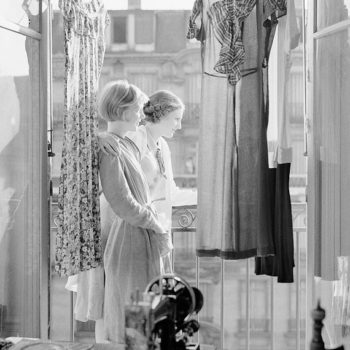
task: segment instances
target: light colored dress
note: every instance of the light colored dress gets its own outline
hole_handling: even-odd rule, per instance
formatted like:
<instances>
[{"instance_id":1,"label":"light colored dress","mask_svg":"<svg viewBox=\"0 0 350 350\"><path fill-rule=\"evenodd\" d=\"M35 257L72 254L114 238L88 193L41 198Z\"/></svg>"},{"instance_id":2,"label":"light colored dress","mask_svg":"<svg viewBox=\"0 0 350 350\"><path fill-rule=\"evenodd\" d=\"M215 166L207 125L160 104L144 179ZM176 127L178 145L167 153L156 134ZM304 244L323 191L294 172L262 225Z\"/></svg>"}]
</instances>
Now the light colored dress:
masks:
<instances>
[{"instance_id":1,"label":"light colored dress","mask_svg":"<svg viewBox=\"0 0 350 350\"><path fill-rule=\"evenodd\" d=\"M140 174L145 174L145 176L140 175L148 185L150 192L146 191L150 197L151 205L156 208L157 213L162 225L165 229L170 231L171 227L172 203L176 202L179 205L196 203L196 193L183 193L176 185L173 178L171 155L167 142L162 138L159 139L159 145L164 162L165 173L165 177L160 173L158 163L154 155L154 147L148 145L150 139L146 126L140 126L136 132L129 133L128 137L137 145L138 151L132 142L129 142L140 157L136 160L141 163L141 168L139 162L136 166ZM68 278L67 289L77 292L77 296L74 313L77 320L84 322L91 320L99 320L103 318L104 290L104 268L101 266L94 269L82 272L77 275ZM110 240L107 241L116 214L111 207L103 194L100 199L101 211L101 226L102 242L103 248L110 244ZM161 259L161 273L167 272L172 272L172 264L170 253L164 253ZM172 247L170 240L170 235L166 238L158 236L158 243L163 252ZM119 145L119 139L108 132L106 141L110 143L114 150L116 141ZM106 339L106 335L99 335L99 338ZM113 176L110 174L110 181L114 182ZM112 143L109 137L113 137Z\"/></svg>"},{"instance_id":2,"label":"light colored dress","mask_svg":"<svg viewBox=\"0 0 350 350\"><path fill-rule=\"evenodd\" d=\"M159 219L168 232L168 243L169 247L172 247L171 238L171 233L172 205L173 199L178 189L174 181L171 160L171 154L167 142L161 137L159 138L157 143L153 139L147 127L145 126L140 126L137 131L128 135L133 140L140 150L141 158L141 167L146 177L148 185L150 190L152 203L155 207L157 211ZM171 257L171 252L162 257L162 273L172 273L173 271ZM164 166L164 171L162 172L156 156L157 149L158 147Z\"/></svg>"},{"instance_id":3,"label":"light colored dress","mask_svg":"<svg viewBox=\"0 0 350 350\"><path fill-rule=\"evenodd\" d=\"M199 128L197 233L196 237L197 255L201 257L220 257L224 259L242 259L257 256L273 255L274 249L268 202L268 166L266 132L267 119L263 102L263 77L262 64L264 60L264 41L267 30L261 25L265 1L254 6L252 1L235 1L197 0L195 12L199 16L191 22L197 22L201 27L199 32L202 43L202 60L201 111ZM221 73L218 64L224 57L235 56L235 63L239 63L243 53L240 49L243 43L245 51L244 63L234 67L233 71ZM231 35L222 26L227 23L227 28L233 30L232 35L237 36L238 32L231 21L243 28L242 39L232 43L233 52L227 51L227 39ZM240 16L244 15L244 27L242 23ZM236 85L231 84L241 76ZM234 13L230 15L232 8Z\"/></svg>"},{"instance_id":4,"label":"light colored dress","mask_svg":"<svg viewBox=\"0 0 350 350\"><path fill-rule=\"evenodd\" d=\"M104 340L124 344L125 327L124 307L130 300L131 294L135 293L137 289L142 292L153 277L160 275L160 257L163 252L160 244L159 233L165 231L157 219L151 200L146 179L142 171L139 161L139 151L135 144L128 138L120 138L114 134L108 133L118 144L117 155L100 153L100 176L103 192L101 199L102 239L104 247L104 269L105 281L103 294L103 268L97 268L78 275L77 288L76 318L82 320L102 318L102 304L103 306L104 334L100 335Z\"/></svg>"},{"instance_id":5,"label":"light colored dress","mask_svg":"<svg viewBox=\"0 0 350 350\"><path fill-rule=\"evenodd\" d=\"M109 233L106 244L104 254L105 286L104 311L104 319L106 339L118 343L124 343L124 306L130 299L131 293L135 293L136 289L142 292L152 278L160 274L160 250L158 244L158 238L155 232L161 232L165 231L160 225L151 207L151 199L146 180L141 169L140 164L136 156L138 150L134 143L127 138L119 139L120 147L120 157L100 153L100 176L103 192L109 205L116 215Z\"/></svg>"},{"instance_id":6,"label":"light colored dress","mask_svg":"<svg viewBox=\"0 0 350 350\"><path fill-rule=\"evenodd\" d=\"M172 202L174 196L178 190L173 178L171 155L168 144L163 137L159 137L157 144L155 142L146 126L140 126L136 132L128 135L136 144L140 151L141 167L146 177L150 190L152 202L160 215L164 214L166 222L166 229L171 230ZM155 155L157 147L159 148L164 164L164 174L161 173L159 165Z\"/></svg>"}]
</instances>

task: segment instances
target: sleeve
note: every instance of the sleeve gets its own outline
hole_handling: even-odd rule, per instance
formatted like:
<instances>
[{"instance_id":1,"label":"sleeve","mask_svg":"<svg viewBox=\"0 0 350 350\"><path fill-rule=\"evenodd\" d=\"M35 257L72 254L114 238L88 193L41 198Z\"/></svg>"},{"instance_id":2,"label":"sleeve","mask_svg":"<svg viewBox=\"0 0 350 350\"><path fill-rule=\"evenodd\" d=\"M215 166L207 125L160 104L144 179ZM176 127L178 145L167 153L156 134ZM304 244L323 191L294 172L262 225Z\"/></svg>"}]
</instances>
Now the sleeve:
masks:
<instances>
[{"instance_id":1,"label":"sleeve","mask_svg":"<svg viewBox=\"0 0 350 350\"><path fill-rule=\"evenodd\" d=\"M111 207L117 216L134 226L152 230L158 233L165 233L164 229L156 218L154 214L150 209L136 201L131 192L125 177L121 163L120 158L109 155L102 154L100 161L100 176L103 192Z\"/></svg>"},{"instance_id":2,"label":"sleeve","mask_svg":"<svg viewBox=\"0 0 350 350\"><path fill-rule=\"evenodd\" d=\"M202 19L202 15L203 5L202 0L195 0L192 11L189 21L187 35L186 34L187 39L191 39L195 38L199 41L203 40Z\"/></svg>"},{"instance_id":3,"label":"sleeve","mask_svg":"<svg viewBox=\"0 0 350 350\"><path fill-rule=\"evenodd\" d=\"M119 140L111 135L110 133L106 132L101 132L97 134L98 138L98 144L101 151L108 154L108 153L118 157L119 155L120 157L120 145Z\"/></svg>"}]
</instances>

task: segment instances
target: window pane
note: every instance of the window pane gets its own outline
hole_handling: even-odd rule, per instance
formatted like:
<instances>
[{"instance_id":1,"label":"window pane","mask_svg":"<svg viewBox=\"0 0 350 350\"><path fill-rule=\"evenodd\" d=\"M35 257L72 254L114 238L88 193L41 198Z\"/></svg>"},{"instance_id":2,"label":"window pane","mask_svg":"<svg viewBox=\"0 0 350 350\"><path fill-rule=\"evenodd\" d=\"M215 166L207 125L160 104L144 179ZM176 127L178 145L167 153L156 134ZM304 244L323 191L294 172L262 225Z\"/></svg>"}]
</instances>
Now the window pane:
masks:
<instances>
[{"instance_id":1,"label":"window pane","mask_svg":"<svg viewBox=\"0 0 350 350\"><path fill-rule=\"evenodd\" d=\"M317 12L317 30L319 30L326 27L337 23L350 18L350 0L316 0Z\"/></svg>"},{"instance_id":2,"label":"window pane","mask_svg":"<svg viewBox=\"0 0 350 350\"><path fill-rule=\"evenodd\" d=\"M0 337L13 336L39 336L39 305L40 223L42 215L40 211L41 194L40 171L42 166L40 158L40 143L39 130L42 123L40 119L39 82L39 42L19 34L14 33L4 29L0 29L1 54L0 59L0 114L1 118L0 139Z\"/></svg>"},{"instance_id":3,"label":"window pane","mask_svg":"<svg viewBox=\"0 0 350 350\"><path fill-rule=\"evenodd\" d=\"M126 37L127 39L127 18L125 17L114 17L113 20L113 43L122 44L127 42Z\"/></svg>"},{"instance_id":4,"label":"window pane","mask_svg":"<svg viewBox=\"0 0 350 350\"><path fill-rule=\"evenodd\" d=\"M221 307L221 272L222 266L220 258L202 257L199 260L199 288L203 295L204 301L203 307L197 316L200 324L199 337L199 342L203 348L212 350L216 349L220 349L221 343L221 316L223 311Z\"/></svg>"},{"instance_id":5,"label":"window pane","mask_svg":"<svg viewBox=\"0 0 350 350\"><path fill-rule=\"evenodd\" d=\"M144 12L136 14L135 33L135 40L136 44L150 44L154 42L154 16L153 12Z\"/></svg>"},{"instance_id":6,"label":"window pane","mask_svg":"<svg viewBox=\"0 0 350 350\"><path fill-rule=\"evenodd\" d=\"M337 279L336 257L340 255L350 255L350 238L348 230L350 226L350 217L347 211L349 207L350 195L350 187L348 181L350 174L350 160L349 156L350 142L349 136L350 132L350 62L349 31L345 30L318 40L316 55L316 67L315 98L317 102L315 106L315 116L317 116L317 123L315 127L317 156L319 161L318 176L320 187L319 196L319 215L318 221L321 225L321 276L328 280Z\"/></svg>"},{"instance_id":7,"label":"window pane","mask_svg":"<svg viewBox=\"0 0 350 350\"><path fill-rule=\"evenodd\" d=\"M25 27L30 28L36 31L39 31L39 4L41 0L24 1L22 0L1 0L0 9L1 18L2 17L6 20L10 21Z\"/></svg>"},{"instance_id":8,"label":"window pane","mask_svg":"<svg viewBox=\"0 0 350 350\"><path fill-rule=\"evenodd\" d=\"M348 303L349 297L348 293L349 267L341 262L339 256L350 256L350 238L349 234L350 220L349 210L350 192L349 180L350 174L350 157L349 153L350 145L350 48L349 44L350 28L317 40L316 50L315 112L316 120L314 125L315 133L315 156L318 161L316 176L318 190L316 199L318 216L315 221L320 225L315 230L318 241L316 253L317 271L324 281L316 283L317 298L321 298L321 305L326 308L327 316L325 322L329 331L324 340L327 345L337 343L350 344L349 333L347 329L349 316ZM341 288L331 281L338 279L344 284ZM336 305L340 306L339 310L334 309Z\"/></svg>"},{"instance_id":9,"label":"window pane","mask_svg":"<svg viewBox=\"0 0 350 350\"><path fill-rule=\"evenodd\" d=\"M247 264L247 260L226 260L224 263L224 268L223 305L224 303L223 316L224 342L223 348L228 350L233 348L242 349L246 349L246 338L247 316L246 312L247 298L247 283L246 278ZM204 300L210 303L212 300Z\"/></svg>"},{"instance_id":10,"label":"window pane","mask_svg":"<svg viewBox=\"0 0 350 350\"><path fill-rule=\"evenodd\" d=\"M156 13L156 51L161 52L178 52L186 47L186 29L184 13L175 11L174 12L168 11L170 12L162 12Z\"/></svg>"},{"instance_id":11,"label":"window pane","mask_svg":"<svg viewBox=\"0 0 350 350\"><path fill-rule=\"evenodd\" d=\"M157 75L154 73L148 73L143 71L135 73L137 72L128 73L128 81L133 84L140 88L142 91L149 95L156 91L158 87Z\"/></svg>"}]
</instances>

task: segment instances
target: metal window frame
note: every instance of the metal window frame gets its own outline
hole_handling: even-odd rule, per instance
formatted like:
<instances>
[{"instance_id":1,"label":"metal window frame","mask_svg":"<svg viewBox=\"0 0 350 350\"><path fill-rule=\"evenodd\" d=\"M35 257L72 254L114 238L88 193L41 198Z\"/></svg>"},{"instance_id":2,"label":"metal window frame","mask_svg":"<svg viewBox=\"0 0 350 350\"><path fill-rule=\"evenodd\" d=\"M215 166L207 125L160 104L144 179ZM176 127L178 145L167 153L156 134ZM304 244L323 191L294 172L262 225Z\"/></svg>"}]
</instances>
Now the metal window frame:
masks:
<instances>
[{"instance_id":1,"label":"metal window frame","mask_svg":"<svg viewBox=\"0 0 350 350\"><path fill-rule=\"evenodd\" d=\"M43 216L44 218L42 233L41 262L41 289L40 312L40 337L45 340L50 339L51 319L50 284L51 280L50 262L50 241L51 223L52 187L52 181L51 177L53 165L51 155L49 158L49 153L54 154L52 149L53 141L53 97L52 93L53 89L52 82L52 26L53 12L51 0L47 0L47 8L45 12L42 11L42 0L40 1L41 25L41 60L40 64L42 68L41 73L42 94L43 98L45 127L43 129L43 156L45 160L43 162L43 174L47 173L46 180L43 184L43 191L42 202L46 204L42 210L48 214Z\"/></svg>"},{"instance_id":2,"label":"metal window frame","mask_svg":"<svg viewBox=\"0 0 350 350\"><path fill-rule=\"evenodd\" d=\"M307 15L305 16L306 44L304 44L305 56L305 74L304 78L305 92L305 113L304 117L305 123L305 131L307 148L306 153L308 155L307 164L307 233L307 245L308 249L307 260L307 276L306 283L307 299L306 303L308 312L315 308L317 302L314 276L315 270L315 232L317 228L317 221L319 218L317 214L316 198L318 183L316 175L317 160L315 156L315 140L313 124L318 121L314 113L314 107L317 102L314 97L315 89L315 69L316 49L317 40L342 31L350 27L350 19L344 20L324 28L317 30L317 0L304 0L304 7L307 5ZM312 339L312 323L310 319L310 322L306 322L306 340ZM306 350L310 344L306 341Z\"/></svg>"},{"instance_id":3,"label":"metal window frame","mask_svg":"<svg viewBox=\"0 0 350 350\"><path fill-rule=\"evenodd\" d=\"M30 28L28 28L8 20L7 20L1 16L0 17L0 28L2 28L29 37L33 39L40 40L42 39L42 34ZM42 0L40 0L40 5L41 3Z\"/></svg>"},{"instance_id":4,"label":"metal window frame","mask_svg":"<svg viewBox=\"0 0 350 350\"><path fill-rule=\"evenodd\" d=\"M52 46L51 34L52 28L52 17L51 0L47 0L47 7L43 12L43 1L39 0L39 30L37 31L23 26L8 20L0 16L0 28L9 31L22 35L35 40L39 41L39 85L40 95L39 99L41 116L39 133L41 148L40 155L41 169L40 178L41 188L40 212L41 213L40 222L40 233L41 237L40 242L39 288L40 292L39 299L39 333L31 336L38 336L45 340L49 339L50 321L50 297L49 293L50 277L50 206L51 202L50 191L51 161L48 161L47 152L48 143L47 130L52 128L52 62L51 58ZM53 137L49 135L49 142Z\"/></svg>"}]
</instances>

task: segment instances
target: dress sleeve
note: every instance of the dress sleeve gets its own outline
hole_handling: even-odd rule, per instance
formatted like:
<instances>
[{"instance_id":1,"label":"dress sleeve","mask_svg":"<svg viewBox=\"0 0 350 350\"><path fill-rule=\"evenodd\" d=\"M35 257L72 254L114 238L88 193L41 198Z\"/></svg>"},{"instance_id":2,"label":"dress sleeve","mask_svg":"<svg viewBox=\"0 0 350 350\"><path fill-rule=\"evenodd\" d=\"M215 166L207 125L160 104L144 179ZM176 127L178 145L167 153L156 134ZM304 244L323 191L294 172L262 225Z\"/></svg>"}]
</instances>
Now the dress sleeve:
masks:
<instances>
[{"instance_id":1,"label":"dress sleeve","mask_svg":"<svg viewBox=\"0 0 350 350\"><path fill-rule=\"evenodd\" d=\"M103 192L109 204L117 216L134 226L153 230L158 233L164 233L165 230L150 209L136 201L131 192L125 177L120 158L111 155L101 154L100 163L100 176Z\"/></svg>"}]
</instances>

